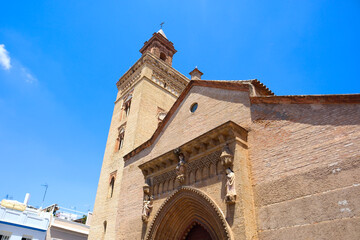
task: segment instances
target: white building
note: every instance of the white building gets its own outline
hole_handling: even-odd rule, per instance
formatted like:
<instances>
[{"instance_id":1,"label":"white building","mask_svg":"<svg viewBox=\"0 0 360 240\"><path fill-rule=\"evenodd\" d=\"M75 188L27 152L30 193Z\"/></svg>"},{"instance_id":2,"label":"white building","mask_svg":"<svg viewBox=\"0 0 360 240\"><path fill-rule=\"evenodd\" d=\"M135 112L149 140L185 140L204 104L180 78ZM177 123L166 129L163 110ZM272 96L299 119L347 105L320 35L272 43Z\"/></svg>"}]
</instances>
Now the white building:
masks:
<instances>
[{"instance_id":1,"label":"white building","mask_svg":"<svg viewBox=\"0 0 360 240\"><path fill-rule=\"evenodd\" d=\"M2 200L0 207L0 240L45 240L47 230L49 226L51 215L50 213L44 212L37 209L28 208L27 206L28 194L24 203L8 200Z\"/></svg>"},{"instance_id":2,"label":"white building","mask_svg":"<svg viewBox=\"0 0 360 240\"><path fill-rule=\"evenodd\" d=\"M52 205L44 209L39 209L33 208L27 205L29 197L29 194L27 194L23 203L11 200L2 200L0 206L0 240L87 240L91 217L91 213L86 214L68 209L66 209L77 213L64 212L62 211L56 212L61 209L55 204ZM86 216L86 218L79 218L79 216Z\"/></svg>"}]
</instances>

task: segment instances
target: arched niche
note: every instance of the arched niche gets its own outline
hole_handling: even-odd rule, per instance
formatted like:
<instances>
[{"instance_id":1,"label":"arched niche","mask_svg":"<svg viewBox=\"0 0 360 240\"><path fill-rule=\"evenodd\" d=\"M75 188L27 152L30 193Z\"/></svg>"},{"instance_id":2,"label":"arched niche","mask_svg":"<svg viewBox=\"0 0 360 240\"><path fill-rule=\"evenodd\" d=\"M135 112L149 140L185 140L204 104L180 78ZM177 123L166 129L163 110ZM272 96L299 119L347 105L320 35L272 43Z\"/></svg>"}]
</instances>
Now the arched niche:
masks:
<instances>
[{"instance_id":1,"label":"arched niche","mask_svg":"<svg viewBox=\"0 0 360 240\"><path fill-rule=\"evenodd\" d=\"M210 235L212 239L217 240L233 239L230 228L223 214L216 204L203 192L197 189L190 187L181 187L165 200L165 201L161 206L155 216L150 226L146 236L147 240L181 239L185 238L189 228L195 223L200 224Z\"/></svg>"}]
</instances>

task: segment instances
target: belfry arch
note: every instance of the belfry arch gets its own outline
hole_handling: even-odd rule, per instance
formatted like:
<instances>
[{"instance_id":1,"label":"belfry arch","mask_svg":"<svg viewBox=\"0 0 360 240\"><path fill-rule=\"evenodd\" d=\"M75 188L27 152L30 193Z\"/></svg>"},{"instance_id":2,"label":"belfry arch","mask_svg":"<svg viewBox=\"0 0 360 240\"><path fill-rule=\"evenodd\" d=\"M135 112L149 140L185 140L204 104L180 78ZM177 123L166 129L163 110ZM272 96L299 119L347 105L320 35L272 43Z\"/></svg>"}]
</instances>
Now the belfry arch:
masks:
<instances>
[{"instance_id":1,"label":"belfry arch","mask_svg":"<svg viewBox=\"0 0 360 240\"><path fill-rule=\"evenodd\" d=\"M191 187L181 187L165 200L165 202L161 205L152 222L146 237L147 240L159 240L172 239L176 240L185 239L187 235L194 225L198 225L208 233L213 240L233 239L230 228L220 209L218 207L206 194L199 190Z\"/></svg>"}]
</instances>

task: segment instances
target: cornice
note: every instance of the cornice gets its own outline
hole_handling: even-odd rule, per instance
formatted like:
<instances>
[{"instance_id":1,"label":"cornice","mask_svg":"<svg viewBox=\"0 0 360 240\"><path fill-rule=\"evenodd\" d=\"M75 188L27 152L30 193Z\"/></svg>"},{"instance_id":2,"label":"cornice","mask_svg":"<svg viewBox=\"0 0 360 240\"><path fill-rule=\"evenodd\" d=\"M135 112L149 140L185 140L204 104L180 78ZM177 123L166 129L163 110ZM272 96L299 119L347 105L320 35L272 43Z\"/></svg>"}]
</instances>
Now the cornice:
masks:
<instances>
[{"instance_id":1,"label":"cornice","mask_svg":"<svg viewBox=\"0 0 360 240\"><path fill-rule=\"evenodd\" d=\"M240 144L246 148L247 148L247 137L248 131L235 123L231 121L229 121L201 135L190 141L180 146L179 147L183 153L190 162L200 158L209 153L221 149L225 145L236 140ZM177 162L177 158L171 149L162 155L144 163L139 166L143 173L145 177L154 173L159 174L167 171L170 169L175 169Z\"/></svg>"},{"instance_id":2,"label":"cornice","mask_svg":"<svg viewBox=\"0 0 360 240\"><path fill-rule=\"evenodd\" d=\"M251 104L360 104L360 94L344 94L342 95L303 95L281 96L262 96L250 97Z\"/></svg>"},{"instance_id":3,"label":"cornice","mask_svg":"<svg viewBox=\"0 0 360 240\"><path fill-rule=\"evenodd\" d=\"M156 57L152 53L147 52L120 78L116 85L117 85L118 90L122 92L121 96L126 93L132 87L142 78L142 70L144 66L148 66L152 70L152 74L149 80L155 83L171 93L175 96L179 96L190 80L179 72L166 63Z\"/></svg>"},{"instance_id":4,"label":"cornice","mask_svg":"<svg viewBox=\"0 0 360 240\"><path fill-rule=\"evenodd\" d=\"M153 43L157 41L162 45L166 47L166 48L172 52L172 55L176 53L177 51L174 47L172 42L170 41L161 34L159 33L154 33L152 37L147 41L144 44L144 45L139 51L143 54L148 47Z\"/></svg>"}]
</instances>

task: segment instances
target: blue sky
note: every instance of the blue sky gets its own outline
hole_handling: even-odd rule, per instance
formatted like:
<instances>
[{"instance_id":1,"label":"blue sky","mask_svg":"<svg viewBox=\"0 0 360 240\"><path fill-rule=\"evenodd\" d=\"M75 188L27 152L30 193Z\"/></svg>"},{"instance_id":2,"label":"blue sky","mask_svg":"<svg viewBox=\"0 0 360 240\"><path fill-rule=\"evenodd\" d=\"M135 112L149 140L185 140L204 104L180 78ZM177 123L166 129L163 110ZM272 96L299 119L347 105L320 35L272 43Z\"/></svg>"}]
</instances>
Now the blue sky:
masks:
<instances>
[{"instance_id":1,"label":"blue sky","mask_svg":"<svg viewBox=\"0 0 360 240\"><path fill-rule=\"evenodd\" d=\"M3 1L0 17L0 162L1 166L0 199L8 194L21 202L27 192L31 193L30 205L41 206L44 189L41 185L47 183L49 187L44 206L57 202L61 206L82 211L92 210L116 92L115 83L140 56L139 50L155 31L159 30L159 24L165 20L164 31L179 52L174 56L173 67L186 75L196 66L204 73L203 79L243 80L257 78L278 95L360 93L360 68L359 64L360 48L360 1L307 0L299 1L252 1L248 0L226 1L154 1L125 1L56 0L52 1Z\"/></svg>"}]
</instances>

